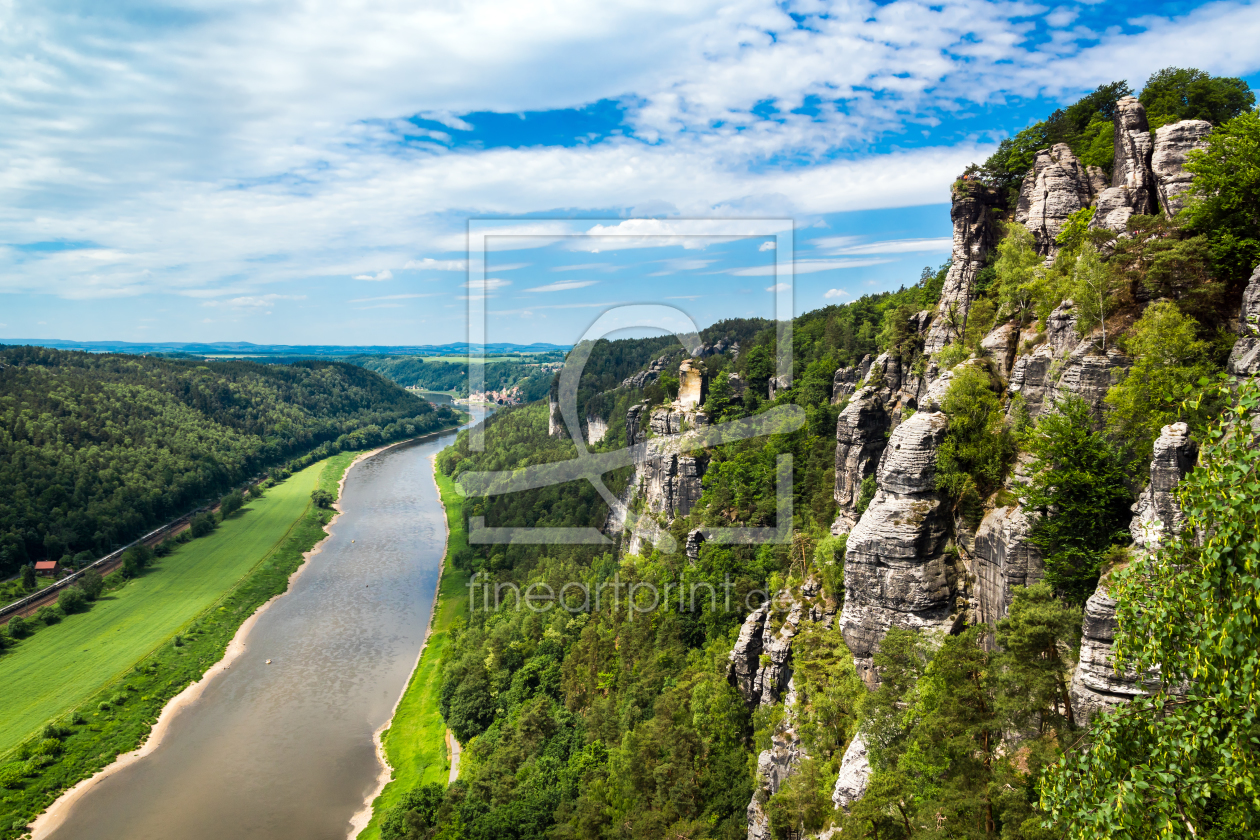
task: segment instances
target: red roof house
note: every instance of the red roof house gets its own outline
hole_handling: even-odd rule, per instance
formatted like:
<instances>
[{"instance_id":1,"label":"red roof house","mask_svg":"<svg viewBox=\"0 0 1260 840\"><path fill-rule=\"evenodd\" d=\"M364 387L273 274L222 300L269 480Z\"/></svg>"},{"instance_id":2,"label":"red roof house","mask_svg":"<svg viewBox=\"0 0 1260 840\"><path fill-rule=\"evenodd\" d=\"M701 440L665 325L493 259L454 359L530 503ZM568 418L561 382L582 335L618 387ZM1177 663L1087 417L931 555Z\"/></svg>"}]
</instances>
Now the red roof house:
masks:
<instances>
[{"instance_id":1,"label":"red roof house","mask_svg":"<svg viewBox=\"0 0 1260 840\"><path fill-rule=\"evenodd\" d=\"M62 571L58 561L46 560L44 561L37 561L35 564L35 570L37 574L56 576Z\"/></svg>"}]
</instances>

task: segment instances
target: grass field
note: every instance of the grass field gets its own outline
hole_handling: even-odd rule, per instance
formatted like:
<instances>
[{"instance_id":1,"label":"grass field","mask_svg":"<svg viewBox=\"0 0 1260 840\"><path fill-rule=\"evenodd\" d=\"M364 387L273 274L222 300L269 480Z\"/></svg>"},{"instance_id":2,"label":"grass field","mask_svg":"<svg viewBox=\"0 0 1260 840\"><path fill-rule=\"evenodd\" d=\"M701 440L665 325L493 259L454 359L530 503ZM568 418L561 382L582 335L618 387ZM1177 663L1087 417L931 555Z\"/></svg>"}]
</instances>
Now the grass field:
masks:
<instances>
[{"instance_id":1,"label":"grass field","mask_svg":"<svg viewBox=\"0 0 1260 840\"><path fill-rule=\"evenodd\" d=\"M86 613L69 616L60 623L40 630L0 658L0 755L5 754L57 716L81 702L117 678L218 599L283 540L310 503L310 495L325 464L319 463L299 472L224 522L212 536L189 542L161 560L143 576L107 593Z\"/></svg>"},{"instance_id":2,"label":"grass field","mask_svg":"<svg viewBox=\"0 0 1260 840\"><path fill-rule=\"evenodd\" d=\"M446 551L447 562L442 575L437 610L422 658L411 678L383 740L386 756L392 769L392 778L373 804L373 813L370 822L358 836L358 840L380 840L380 820L386 811L397 803L405 793L418 785L432 782L447 783L449 770L444 737L446 728L439 709L440 667L453 625L468 613L467 575L449 564L449 558L466 544L467 536L463 526L462 508L463 500L455 491L453 481L435 470L435 475L446 511L450 531Z\"/></svg>"}]
</instances>

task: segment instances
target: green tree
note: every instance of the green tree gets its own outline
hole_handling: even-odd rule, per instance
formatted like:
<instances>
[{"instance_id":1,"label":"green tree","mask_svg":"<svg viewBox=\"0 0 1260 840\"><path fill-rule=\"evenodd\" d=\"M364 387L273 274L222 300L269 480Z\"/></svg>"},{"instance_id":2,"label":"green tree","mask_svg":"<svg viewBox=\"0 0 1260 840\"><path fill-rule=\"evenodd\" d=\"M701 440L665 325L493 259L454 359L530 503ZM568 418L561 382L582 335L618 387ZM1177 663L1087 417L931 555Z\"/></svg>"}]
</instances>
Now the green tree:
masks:
<instances>
[{"instance_id":1,"label":"green tree","mask_svg":"<svg viewBox=\"0 0 1260 840\"><path fill-rule=\"evenodd\" d=\"M1243 79L1228 77L1213 77L1201 70L1169 67L1155 73L1147 81L1139 97L1146 110L1151 130L1180 120L1193 119L1206 120L1218 126L1255 106L1255 95Z\"/></svg>"},{"instance_id":2,"label":"green tree","mask_svg":"<svg viewBox=\"0 0 1260 840\"><path fill-rule=\"evenodd\" d=\"M1205 405L1200 413L1188 414L1182 401L1198 389L1201 380L1215 372L1209 345L1197 338L1198 324L1179 310L1173 302L1161 301L1148 306L1125 343L1135 361L1124 380L1110 389L1105 399L1111 410L1108 416L1108 428L1116 439L1123 441L1131 455L1141 462L1149 458L1153 443L1163 426L1184 419L1196 430L1201 429L1210 416L1211 407Z\"/></svg>"},{"instance_id":3,"label":"green tree","mask_svg":"<svg viewBox=\"0 0 1260 840\"><path fill-rule=\"evenodd\" d=\"M233 492L223 497L220 503L219 512L220 516L225 519L229 516L237 511L243 506L244 502L243 495L239 492Z\"/></svg>"},{"instance_id":4,"label":"green tree","mask_svg":"<svg viewBox=\"0 0 1260 840\"><path fill-rule=\"evenodd\" d=\"M79 586L89 600L95 601L102 593L104 586L104 582L103 578L98 571L91 569L83 573L79 580Z\"/></svg>"},{"instance_id":5,"label":"green tree","mask_svg":"<svg viewBox=\"0 0 1260 840\"><path fill-rule=\"evenodd\" d=\"M335 498L332 493L321 488L311 492L311 500L317 507L326 509L331 508L335 501Z\"/></svg>"},{"instance_id":6,"label":"green tree","mask_svg":"<svg viewBox=\"0 0 1260 840\"><path fill-rule=\"evenodd\" d=\"M88 600L83 590L77 586L70 586L63 590L57 602L67 614L74 614L85 610L88 604Z\"/></svg>"},{"instance_id":7,"label":"green tree","mask_svg":"<svg viewBox=\"0 0 1260 840\"><path fill-rule=\"evenodd\" d=\"M1050 584L1043 581L1028 587L1016 587L1007 616L998 622L996 630L997 653L994 673L998 686L998 703L1005 719L1022 728L1035 724L1040 732L1059 731L1076 726L1068 689L1075 665L1073 653L1079 646L1082 621L1082 610L1054 597Z\"/></svg>"},{"instance_id":8,"label":"green tree","mask_svg":"<svg viewBox=\"0 0 1260 840\"><path fill-rule=\"evenodd\" d=\"M1234 296L1242 290L1253 268L1260 263L1260 114L1248 110L1218 127L1207 137L1205 149L1191 151L1187 157L1186 169L1195 175L1190 190L1191 199L1184 210L1190 230L1208 236L1214 273L1226 286L1229 293Z\"/></svg>"},{"instance_id":9,"label":"green tree","mask_svg":"<svg viewBox=\"0 0 1260 840\"><path fill-rule=\"evenodd\" d=\"M1106 321L1116 306L1116 295L1121 287L1121 282L1116 273L1103 259L1097 248L1091 242L1085 241L1074 265L1071 283L1071 294L1077 308L1078 330L1082 336L1088 335L1096 326L1102 331L1102 350L1106 350Z\"/></svg>"},{"instance_id":10,"label":"green tree","mask_svg":"<svg viewBox=\"0 0 1260 840\"><path fill-rule=\"evenodd\" d=\"M1094 717L1086 749L1067 753L1043 784L1043 804L1073 840L1106 836L1120 840L1253 837L1260 833L1260 729L1260 575L1256 546L1260 544L1260 518L1255 500L1260 498L1260 383L1250 380L1217 387L1202 402L1229 400L1232 407L1204 435L1198 465L1178 486L1176 495L1185 519L1183 531L1165 534L1154 552L1140 556L1113 576L1110 590L1118 602L1115 653L1119 666L1143 674L1157 669L1162 681L1147 694L1134 698L1126 707Z\"/></svg>"},{"instance_id":11,"label":"green tree","mask_svg":"<svg viewBox=\"0 0 1260 840\"><path fill-rule=\"evenodd\" d=\"M209 535L217 527L218 522L215 516L208 512L204 512L193 517L190 523L189 532L193 538L200 538Z\"/></svg>"},{"instance_id":12,"label":"green tree","mask_svg":"<svg viewBox=\"0 0 1260 840\"><path fill-rule=\"evenodd\" d=\"M1025 226L1013 223L1005 226L1003 236L998 245L998 258L995 265L999 303L999 317L1015 317L1021 324L1029 313L1037 313L1041 318L1053 308L1053 304L1047 306L1043 299L1046 293L1046 275L1043 258L1036 253L1033 235Z\"/></svg>"},{"instance_id":13,"label":"green tree","mask_svg":"<svg viewBox=\"0 0 1260 840\"><path fill-rule=\"evenodd\" d=\"M33 563L22 566L21 579L21 584L23 588L29 591L34 589L37 582Z\"/></svg>"},{"instance_id":14,"label":"green tree","mask_svg":"<svg viewBox=\"0 0 1260 840\"><path fill-rule=\"evenodd\" d=\"M445 798L446 790L444 786L438 783L430 783L412 789L405 794L400 802L384 815L381 825L381 833L383 840L425 840L433 836L433 830L436 824L439 810Z\"/></svg>"},{"instance_id":15,"label":"green tree","mask_svg":"<svg viewBox=\"0 0 1260 840\"><path fill-rule=\"evenodd\" d=\"M1075 397L1054 405L1054 410L1042 417L1025 442L1034 459L1029 471L1033 477L1020 491L1021 505L1035 517L1030 540L1044 552L1045 580L1071 602L1079 605L1094 591L1104 555L1112 545L1126 542L1132 495L1127 486L1127 476L1120 452L1099 432L1093 430L1093 417L1087 404Z\"/></svg>"},{"instance_id":16,"label":"green tree","mask_svg":"<svg viewBox=\"0 0 1260 840\"><path fill-rule=\"evenodd\" d=\"M713 422L718 422L731 408L732 392L728 375L724 370L715 376L709 388L707 397L703 407L705 412Z\"/></svg>"},{"instance_id":17,"label":"green tree","mask_svg":"<svg viewBox=\"0 0 1260 840\"><path fill-rule=\"evenodd\" d=\"M949 426L942 444L937 453L936 486L953 500L954 511L976 519L983 500L1001 484L1007 465L1014 454L1014 442L1004 424L1000 401L995 393L989 372L979 367L971 365L958 368L942 403L942 409L949 418Z\"/></svg>"}]
</instances>

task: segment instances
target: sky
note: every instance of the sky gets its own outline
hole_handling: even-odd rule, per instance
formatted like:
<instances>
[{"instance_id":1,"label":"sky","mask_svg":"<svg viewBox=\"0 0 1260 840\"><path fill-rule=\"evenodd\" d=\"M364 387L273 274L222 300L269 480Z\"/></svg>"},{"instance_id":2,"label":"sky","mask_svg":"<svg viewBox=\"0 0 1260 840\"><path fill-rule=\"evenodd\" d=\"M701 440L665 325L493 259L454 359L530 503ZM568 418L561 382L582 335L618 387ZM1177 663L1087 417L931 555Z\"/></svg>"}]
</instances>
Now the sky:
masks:
<instances>
[{"instance_id":1,"label":"sky","mask_svg":"<svg viewBox=\"0 0 1260 840\"><path fill-rule=\"evenodd\" d=\"M436 344L466 339L468 220L501 220L515 235L496 238L486 256L487 341L572 343L611 304L649 301L677 306L702 326L727 317L773 316L775 238L670 237L671 219L759 219L794 236L793 305L797 313L912 283L950 254L949 185L968 163L984 161L997 142L1101 84L1124 78L1135 89L1163 66L1190 66L1260 84L1260 7L1247 2L1099 3L700 0L575 2L242 0L176 3L7 0L0 4L0 338L313 344Z\"/></svg>"}]
</instances>

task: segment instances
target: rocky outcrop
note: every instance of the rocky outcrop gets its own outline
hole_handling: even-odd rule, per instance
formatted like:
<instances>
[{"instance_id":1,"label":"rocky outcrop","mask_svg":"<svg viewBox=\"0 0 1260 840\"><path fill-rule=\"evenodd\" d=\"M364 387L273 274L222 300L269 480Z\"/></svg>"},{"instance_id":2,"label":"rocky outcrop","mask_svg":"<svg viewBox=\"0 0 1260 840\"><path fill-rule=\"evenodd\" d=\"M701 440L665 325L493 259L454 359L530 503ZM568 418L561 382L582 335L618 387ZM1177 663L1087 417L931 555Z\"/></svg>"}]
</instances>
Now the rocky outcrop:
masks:
<instances>
[{"instance_id":1,"label":"rocky outcrop","mask_svg":"<svg viewBox=\"0 0 1260 840\"><path fill-rule=\"evenodd\" d=\"M622 381L620 388L640 389L660 378L660 373L668 369L668 355L663 355L649 364L647 368L634 374Z\"/></svg>"},{"instance_id":2,"label":"rocky outcrop","mask_svg":"<svg viewBox=\"0 0 1260 840\"><path fill-rule=\"evenodd\" d=\"M1095 197L1094 185L1087 170L1078 160L1066 144L1060 143L1037 153L1033 170L1024 179L1016 212L1016 221L1028 228L1033 235L1037 252L1051 260L1057 253L1060 247L1056 241L1071 214L1090 205Z\"/></svg>"},{"instance_id":3,"label":"rocky outcrop","mask_svg":"<svg viewBox=\"0 0 1260 840\"><path fill-rule=\"evenodd\" d=\"M646 509L653 513L663 513L670 519L688 515L702 493L701 483L707 464L707 456L681 453L676 441L654 439L649 441L647 457L636 474L639 485L638 490L643 495Z\"/></svg>"},{"instance_id":4,"label":"rocky outcrop","mask_svg":"<svg viewBox=\"0 0 1260 840\"><path fill-rule=\"evenodd\" d=\"M566 429L562 415L558 399L558 393L556 388L558 379L549 394L548 405L548 435L551 437L566 437Z\"/></svg>"},{"instance_id":5,"label":"rocky outcrop","mask_svg":"<svg viewBox=\"0 0 1260 840\"><path fill-rule=\"evenodd\" d=\"M1118 671L1115 667L1112 651L1116 629L1116 602L1109 593L1104 579L1086 604L1080 657L1071 685L1071 699L1076 722L1083 725L1099 710L1125 702L1141 694L1156 675L1139 675L1131 671ZM1136 551L1151 551L1157 546L1162 534L1181 525L1181 513L1175 501L1174 488L1193 466L1196 458L1196 447L1188 436L1186 424L1178 423L1163 428L1155 444L1149 483L1134 507L1136 515L1131 525Z\"/></svg>"},{"instance_id":6,"label":"rocky outcrop","mask_svg":"<svg viewBox=\"0 0 1260 840\"><path fill-rule=\"evenodd\" d=\"M951 218L953 223L953 242L951 262L936 312L926 337L924 351L928 355L934 354L960 334L969 311L976 275L981 269L989 252L998 243L999 231L994 209L1002 203L998 192L975 181L963 181L952 190Z\"/></svg>"},{"instance_id":7,"label":"rocky outcrop","mask_svg":"<svg viewBox=\"0 0 1260 840\"><path fill-rule=\"evenodd\" d=\"M1061 401L1073 396L1078 397L1088 404L1096 421L1101 422L1105 405L1104 400L1109 389L1123 378L1124 373L1131 365L1131 359L1113 347L1102 353L1094 339L1081 342L1066 359L1054 387L1053 400Z\"/></svg>"},{"instance_id":8,"label":"rocky outcrop","mask_svg":"<svg viewBox=\"0 0 1260 840\"><path fill-rule=\"evenodd\" d=\"M629 445L633 446L646 441L646 434L643 425L644 416L648 407L648 403L638 403L630 407L627 412L626 424L627 440Z\"/></svg>"},{"instance_id":9,"label":"rocky outcrop","mask_svg":"<svg viewBox=\"0 0 1260 840\"><path fill-rule=\"evenodd\" d=\"M586 441L589 446L602 441L609 431L609 423L607 419L593 413L588 413L585 418L586 434Z\"/></svg>"},{"instance_id":10,"label":"rocky outcrop","mask_svg":"<svg viewBox=\"0 0 1260 840\"><path fill-rule=\"evenodd\" d=\"M690 531L685 539L684 553L693 564L699 560L700 550L705 541L705 537L701 528L697 528Z\"/></svg>"},{"instance_id":11,"label":"rocky outcrop","mask_svg":"<svg viewBox=\"0 0 1260 840\"><path fill-rule=\"evenodd\" d=\"M807 757L795 728L795 721L790 709L794 706L795 690L791 690L784 720L771 736L771 749L762 751L758 758L754 794L747 808L748 840L773 840L768 817L764 805L796 771L803 760Z\"/></svg>"},{"instance_id":12,"label":"rocky outcrop","mask_svg":"<svg viewBox=\"0 0 1260 840\"><path fill-rule=\"evenodd\" d=\"M765 621L770 606L766 604L749 613L744 622L728 660L728 680L750 707L758 705L760 700L759 690L755 690L757 675L760 669L760 656L764 648Z\"/></svg>"},{"instance_id":13,"label":"rocky outcrop","mask_svg":"<svg viewBox=\"0 0 1260 840\"><path fill-rule=\"evenodd\" d=\"M885 407L885 397L879 389L867 386L854 393L837 419L835 466L835 499L837 503L837 518L832 530L833 534L847 533L856 524L859 515L856 509L864 479L874 474L885 445L890 428L890 419Z\"/></svg>"},{"instance_id":14,"label":"rocky outcrop","mask_svg":"<svg viewBox=\"0 0 1260 840\"><path fill-rule=\"evenodd\" d=\"M1029 353L1019 357L1012 368L1008 390L1013 395L1019 395L1024 401L1030 416L1034 418L1040 415L1045 405L1053 395L1053 387L1061 367L1063 358L1076 349L1079 342L1074 304L1071 300L1065 300L1047 316L1045 340Z\"/></svg>"},{"instance_id":15,"label":"rocky outcrop","mask_svg":"<svg viewBox=\"0 0 1260 840\"><path fill-rule=\"evenodd\" d=\"M778 593L773 601L753 611L746 619L729 657L728 680L738 691L750 707L773 705L785 699L792 674L792 642L805 622L816 622L830 629L837 611L837 604L826 596L820 584L812 579L802 585L798 596L785 592Z\"/></svg>"},{"instance_id":16,"label":"rocky outcrop","mask_svg":"<svg viewBox=\"0 0 1260 840\"><path fill-rule=\"evenodd\" d=\"M708 386L708 375L702 363L689 359L682 362L679 369L679 384L678 403L683 410L694 410L700 407L707 398Z\"/></svg>"},{"instance_id":17,"label":"rocky outcrop","mask_svg":"<svg viewBox=\"0 0 1260 840\"><path fill-rule=\"evenodd\" d=\"M876 476L877 492L869 507L849 534L846 553L844 606L840 626L862 678L872 685L876 679L871 663L880 641L891 626L946 629L953 625L951 614L952 596L944 551L949 519L934 488L936 452L945 435L948 419L935 405L951 377L948 373L938 380L924 399L926 406L894 430L881 457Z\"/></svg>"},{"instance_id":18,"label":"rocky outcrop","mask_svg":"<svg viewBox=\"0 0 1260 840\"><path fill-rule=\"evenodd\" d=\"M872 356L866 355L858 365L851 367L840 367L833 376L832 403L836 405L840 404L850 397L857 390L857 385L865 380L872 363Z\"/></svg>"},{"instance_id":19,"label":"rocky outcrop","mask_svg":"<svg viewBox=\"0 0 1260 840\"><path fill-rule=\"evenodd\" d=\"M867 748L860 732L851 741L842 758L841 765L831 797L834 807L847 812L851 805L861 799L865 793L871 772Z\"/></svg>"},{"instance_id":20,"label":"rocky outcrop","mask_svg":"<svg viewBox=\"0 0 1260 840\"><path fill-rule=\"evenodd\" d=\"M1237 328L1241 336L1235 343L1228 362L1229 372L1237 376L1254 376L1260 373L1260 266L1257 266L1251 277L1245 291Z\"/></svg>"},{"instance_id":21,"label":"rocky outcrop","mask_svg":"<svg viewBox=\"0 0 1260 840\"><path fill-rule=\"evenodd\" d=\"M1039 548L1030 542L1031 523L1020 505L996 507L984 517L976 535L973 552L977 582L976 593L979 620L991 626L1007 615L1013 599L1014 587L1032 585L1044 577L1043 554Z\"/></svg>"},{"instance_id":22,"label":"rocky outcrop","mask_svg":"<svg viewBox=\"0 0 1260 840\"><path fill-rule=\"evenodd\" d=\"M1174 216L1184 207L1184 195L1193 180L1193 175L1184 168L1188 151L1205 148L1207 135L1211 133L1212 127L1209 122L1201 120L1184 120L1179 122L1159 128L1155 133L1151 165L1159 203L1169 217Z\"/></svg>"},{"instance_id":23,"label":"rocky outcrop","mask_svg":"<svg viewBox=\"0 0 1260 840\"><path fill-rule=\"evenodd\" d=\"M1156 190L1151 165L1153 146L1144 106L1133 96L1121 98L1116 104L1113 175L1110 187L1099 195L1095 214L1091 223L1091 227L1108 229L1121 233L1125 231L1128 218L1134 214L1149 215L1156 209Z\"/></svg>"}]
</instances>

